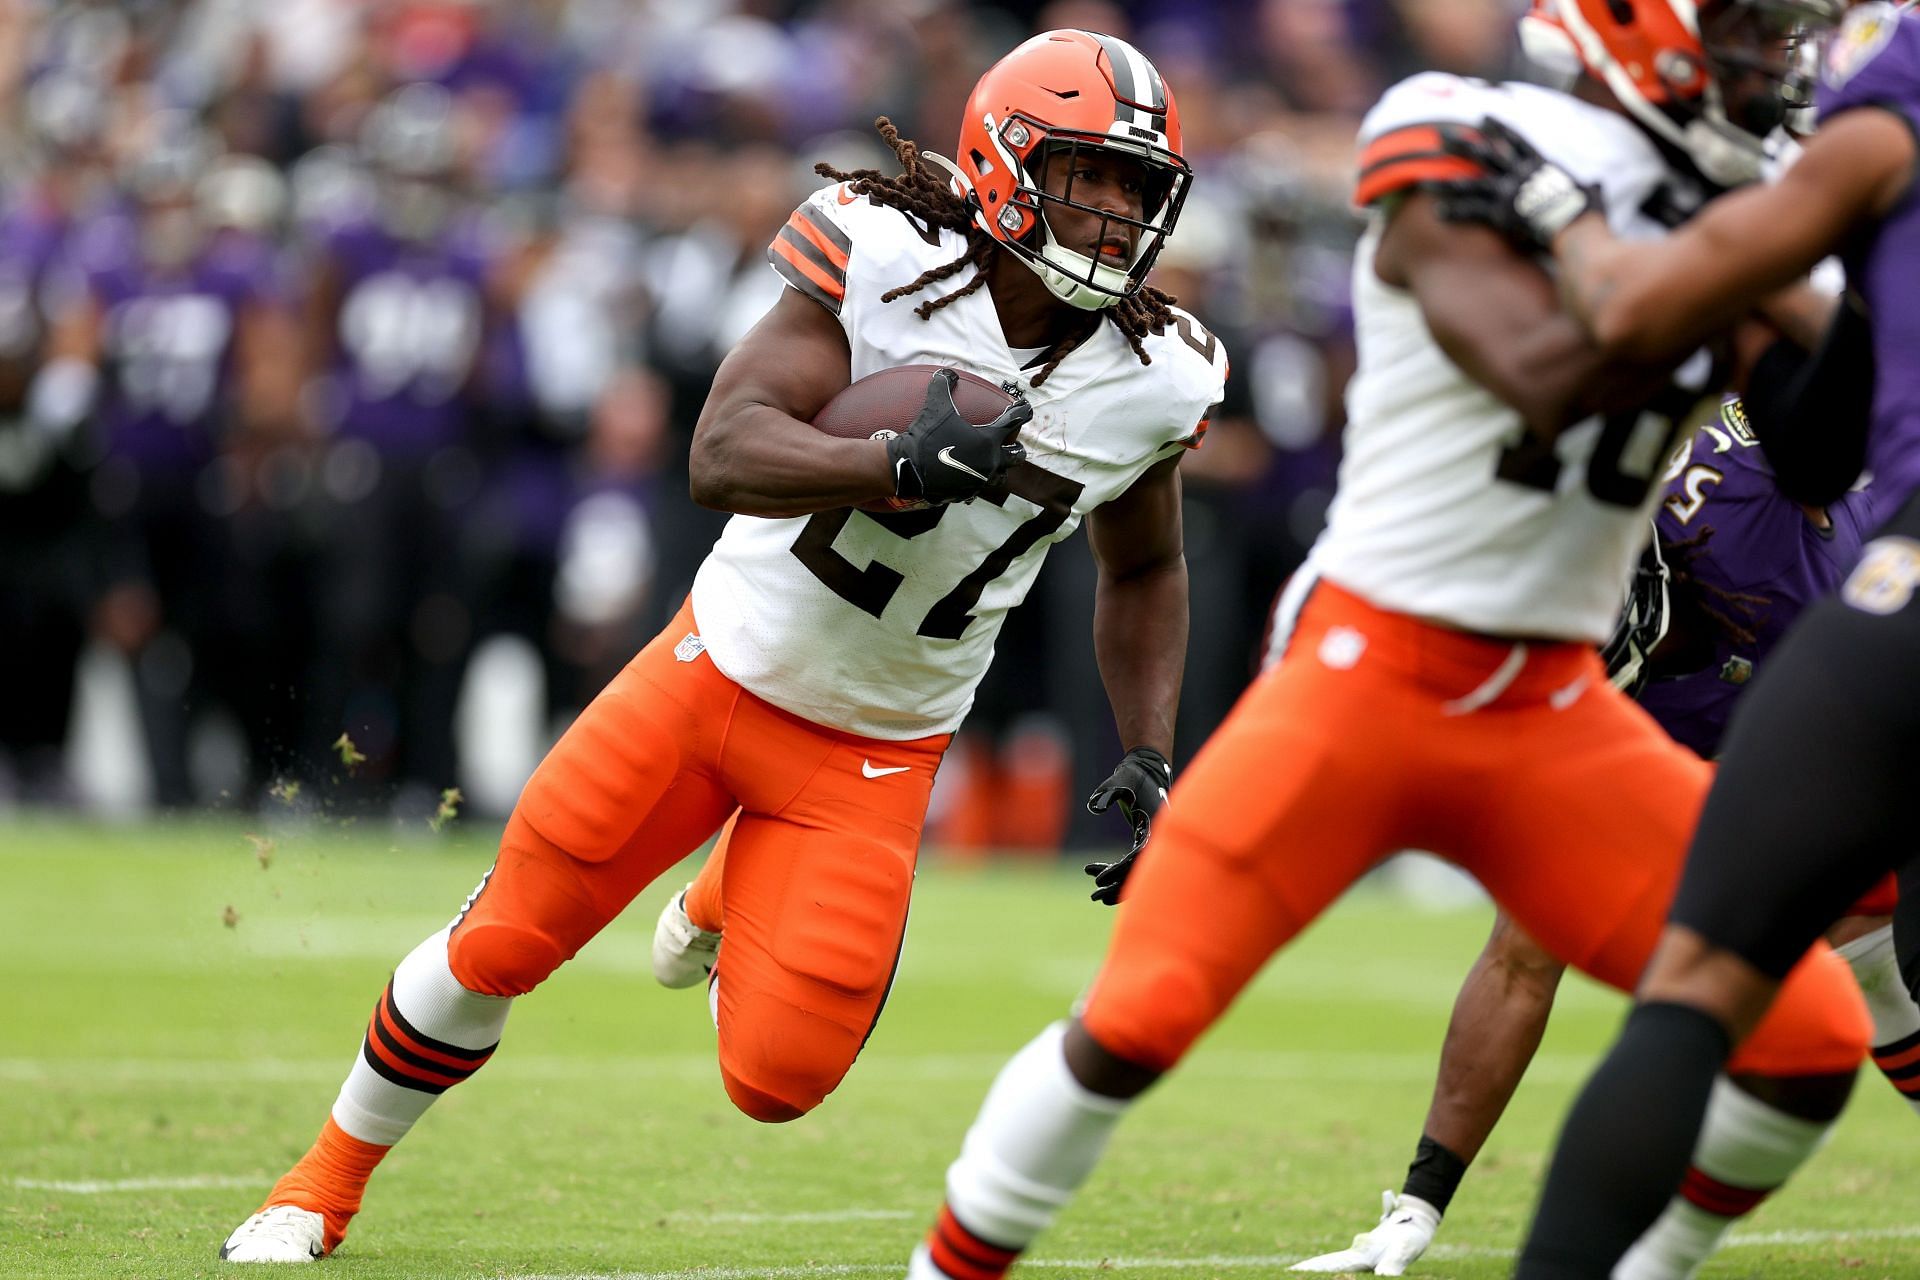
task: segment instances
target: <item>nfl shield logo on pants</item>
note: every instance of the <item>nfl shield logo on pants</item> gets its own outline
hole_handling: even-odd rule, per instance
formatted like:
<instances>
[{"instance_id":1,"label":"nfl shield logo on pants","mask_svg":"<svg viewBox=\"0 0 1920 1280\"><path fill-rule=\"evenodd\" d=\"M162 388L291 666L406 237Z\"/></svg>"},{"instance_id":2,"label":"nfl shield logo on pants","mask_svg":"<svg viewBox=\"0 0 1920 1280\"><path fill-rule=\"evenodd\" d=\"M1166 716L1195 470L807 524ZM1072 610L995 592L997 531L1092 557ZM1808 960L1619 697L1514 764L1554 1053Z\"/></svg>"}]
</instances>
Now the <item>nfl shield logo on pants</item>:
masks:
<instances>
[{"instance_id":1,"label":"nfl shield logo on pants","mask_svg":"<svg viewBox=\"0 0 1920 1280\"><path fill-rule=\"evenodd\" d=\"M675 646L674 655L679 662L692 662L704 652L706 646L703 639L696 633L689 633Z\"/></svg>"}]
</instances>

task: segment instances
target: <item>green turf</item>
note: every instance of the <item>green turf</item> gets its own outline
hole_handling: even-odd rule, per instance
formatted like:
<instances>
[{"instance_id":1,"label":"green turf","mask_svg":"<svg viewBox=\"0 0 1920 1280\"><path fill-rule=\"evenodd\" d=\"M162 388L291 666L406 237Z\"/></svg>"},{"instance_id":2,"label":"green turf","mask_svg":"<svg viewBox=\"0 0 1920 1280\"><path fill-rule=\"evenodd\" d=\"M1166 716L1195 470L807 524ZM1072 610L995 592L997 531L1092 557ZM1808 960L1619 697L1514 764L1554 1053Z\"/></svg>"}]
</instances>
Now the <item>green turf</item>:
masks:
<instances>
[{"instance_id":1,"label":"green turf","mask_svg":"<svg viewBox=\"0 0 1920 1280\"><path fill-rule=\"evenodd\" d=\"M678 1275L701 1270L736 1276L896 1276L939 1197L942 1173L998 1064L1071 1001L1097 961L1111 914L1086 902L1081 876L1042 868L978 870L935 862L922 872L901 978L882 1024L843 1089L814 1115L788 1127L760 1127L732 1111L718 1083L703 993L660 991L646 974L646 947L665 881L514 1015L502 1053L475 1079L446 1096L378 1174L353 1236L321 1274L338 1277ZM280 831L264 868L242 826L100 827L13 823L0 838L0 1277L221 1276L214 1250L317 1129L393 961L451 915L491 858L485 838L317 829ZM1105 1258L1132 1277L1273 1276L1287 1260L1339 1246L1372 1218L1378 1189L1398 1180L1425 1108L1432 1059L1454 987L1487 927L1481 910L1423 914L1385 897L1356 895L1280 959L1175 1077L1140 1104L1079 1200L1033 1253L1035 1276L1091 1274ZM1914 1168L1920 1125L1878 1079L1868 1081L1830 1148L1746 1229L1772 1239L1723 1252L1708 1277L1876 1277L1920 1274L1920 1234L1895 1177ZM1552 1126L1619 1014L1616 998L1581 985L1567 990L1538 1064L1416 1275L1497 1277L1528 1210ZM155 1189L98 1186L154 1179Z\"/></svg>"}]
</instances>

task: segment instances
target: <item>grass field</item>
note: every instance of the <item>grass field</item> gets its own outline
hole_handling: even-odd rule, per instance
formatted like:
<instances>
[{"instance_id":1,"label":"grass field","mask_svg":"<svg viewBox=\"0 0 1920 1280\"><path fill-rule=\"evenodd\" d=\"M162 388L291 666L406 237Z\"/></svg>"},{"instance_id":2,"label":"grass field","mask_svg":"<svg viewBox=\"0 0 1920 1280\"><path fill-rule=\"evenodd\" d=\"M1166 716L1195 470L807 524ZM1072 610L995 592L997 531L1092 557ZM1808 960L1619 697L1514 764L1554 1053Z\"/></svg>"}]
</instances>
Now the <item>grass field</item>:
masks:
<instances>
[{"instance_id":1,"label":"grass field","mask_svg":"<svg viewBox=\"0 0 1920 1280\"><path fill-rule=\"evenodd\" d=\"M787 1127L760 1127L732 1111L718 1083L703 992L663 992L647 976L646 946L666 881L514 1014L502 1052L472 1081L449 1093L380 1170L351 1239L319 1274L336 1277L895 1276L938 1201L942 1173L997 1066L1038 1028L1063 1012L1095 966L1112 915L1086 902L1082 877L1049 869L973 869L934 862L922 872L902 974L885 1018L845 1086L814 1115ZM392 962L450 916L491 859L485 833L432 837L333 829L276 831L264 866L244 826L99 827L13 822L0 839L0 1277L162 1277L234 1274L214 1259L218 1244L308 1141L325 1113ZM1432 1059L1455 985L1487 928L1482 910L1424 914L1383 896L1356 895L1280 959L1178 1074L1138 1106L1080 1199L1031 1255L1034 1275L1085 1275L1109 1268L1139 1279L1267 1276L1370 1225L1380 1187L1397 1184L1426 1106ZM1920 1125L1880 1081L1869 1079L1829 1149L1707 1269L1712 1278L1920 1275L1920 1228L1910 1207ZM1536 1067L1416 1275L1501 1277L1564 1104L1619 1017L1615 996L1570 984Z\"/></svg>"}]
</instances>

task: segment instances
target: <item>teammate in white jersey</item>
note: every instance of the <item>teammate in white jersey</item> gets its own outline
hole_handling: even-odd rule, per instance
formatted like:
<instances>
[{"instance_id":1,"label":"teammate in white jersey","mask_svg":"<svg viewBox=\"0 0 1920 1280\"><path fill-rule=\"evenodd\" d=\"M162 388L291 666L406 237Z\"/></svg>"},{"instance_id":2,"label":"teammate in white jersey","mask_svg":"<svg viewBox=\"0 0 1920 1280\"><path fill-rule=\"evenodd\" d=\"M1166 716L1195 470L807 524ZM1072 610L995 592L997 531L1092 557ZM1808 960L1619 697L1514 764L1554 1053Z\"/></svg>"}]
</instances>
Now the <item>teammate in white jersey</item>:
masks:
<instances>
[{"instance_id":1,"label":"teammate in white jersey","mask_svg":"<svg viewBox=\"0 0 1920 1280\"><path fill-rule=\"evenodd\" d=\"M456 919L400 962L319 1139L221 1250L232 1261L306 1261L341 1241L373 1168L440 1092L475 1072L495 1048L512 999L531 990L616 916L638 891L726 826L690 903L675 899L655 961L702 975L722 931L726 945L711 986L723 1084L742 1112L768 1123L801 1117L836 1087L866 1039L892 982L932 776L988 662L1003 614L1023 597L1047 549L1087 518L1099 573L1093 641L1127 755L1090 804L1117 804L1142 833L1166 786L1188 622L1177 460L1201 435L1224 386L1227 358L1213 337L1144 282L1190 184L1174 104L1157 70L1120 39L1060 30L1030 39L983 76L968 106L957 165L921 155L881 121L905 172L845 175L802 205L769 249L772 263L792 287L722 364L695 433L690 474L698 501L738 513L698 576L689 605L583 713L530 779L505 830L496 863ZM964 368L1018 392L1019 404L986 428L959 416L944 372L931 383L924 408L890 440L838 440L809 423L855 377L907 363ZM894 497L925 506L882 516L852 507Z\"/></svg>"},{"instance_id":2,"label":"teammate in white jersey","mask_svg":"<svg viewBox=\"0 0 1920 1280\"><path fill-rule=\"evenodd\" d=\"M1354 268L1358 353L1340 487L1326 532L1290 591L1294 621L1284 649L1186 771L1133 875L1107 960L1075 1018L1044 1031L1001 1072L947 1177L945 1206L908 1267L913 1280L996 1280L1072 1198L1133 1098L1174 1065L1268 960L1374 863L1402 847L1432 849L1474 873L1516 922L1558 957L1625 991L1650 956L1710 771L1609 684L1594 646L1610 633L1626 576L1646 536L1655 480L1682 415L1641 410L1696 400L1660 371L1608 362L1560 307L1546 271L1495 233L1441 219L1432 188L1478 175L1442 145L1445 133L1495 116L1600 191L1618 233L1659 235L1658 210L1684 214L1710 193L1698 169L1615 108L1597 55L1582 95L1423 74L1393 88L1363 123L1357 201L1370 215ZM1823 948L1795 969L1774 1012L1728 1069L1765 1095L1728 1089L1718 1134L1775 1183L1810 1153L1841 1104L1868 1041L1868 1022L1844 965ZM1393 1214L1438 1213L1404 1196Z\"/></svg>"}]
</instances>

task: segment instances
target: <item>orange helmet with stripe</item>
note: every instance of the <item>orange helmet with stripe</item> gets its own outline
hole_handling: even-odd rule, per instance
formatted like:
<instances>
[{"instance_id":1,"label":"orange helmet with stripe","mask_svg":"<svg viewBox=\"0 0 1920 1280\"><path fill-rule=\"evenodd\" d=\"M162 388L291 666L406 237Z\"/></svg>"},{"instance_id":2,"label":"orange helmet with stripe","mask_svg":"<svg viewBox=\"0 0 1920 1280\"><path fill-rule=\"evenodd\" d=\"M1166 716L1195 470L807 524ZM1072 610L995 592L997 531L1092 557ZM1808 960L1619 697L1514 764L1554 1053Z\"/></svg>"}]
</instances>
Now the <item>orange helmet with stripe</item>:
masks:
<instances>
[{"instance_id":1,"label":"orange helmet with stripe","mask_svg":"<svg viewBox=\"0 0 1920 1280\"><path fill-rule=\"evenodd\" d=\"M1808 36L1839 21L1845 0L1577 0L1536 0L1519 25L1522 45L1535 61L1570 74L1584 72L1604 84L1645 129L1688 156L1710 181L1729 187L1758 178L1764 156L1763 140L1791 108L1804 105L1810 83L1801 54L1812 50ZM1735 89L1744 78L1760 78L1758 91Z\"/></svg>"},{"instance_id":2,"label":"orange helmet with stripe","mask_svg":"<svg viewBox=\"0 0 1920 1280\"><path fill-rule=\"evenodd\" d=\"M967 104L958 142L956 185L973 200L977 225L1034 270L1061 300L1090 311L1112 305L1139 289L1177 219L1193 175L1182 155L1179 116L1170 90L1153 64L1131 45L1117 37L1077 30L1054 30L1029 38L982 75ZM1044 191L1039 170L1047 156L1069 149L1118 153L1143 165L1146 175L1142 218L1134 219L1074 202L1071 181L1059 196ZM1132 260L1124 266L1110 265L1058 243L1043 214L1051 203L1098 214L1137 233Z\"/></svg>"}]
</instances>

